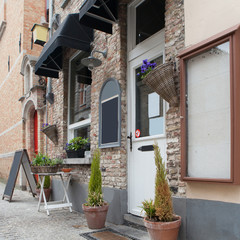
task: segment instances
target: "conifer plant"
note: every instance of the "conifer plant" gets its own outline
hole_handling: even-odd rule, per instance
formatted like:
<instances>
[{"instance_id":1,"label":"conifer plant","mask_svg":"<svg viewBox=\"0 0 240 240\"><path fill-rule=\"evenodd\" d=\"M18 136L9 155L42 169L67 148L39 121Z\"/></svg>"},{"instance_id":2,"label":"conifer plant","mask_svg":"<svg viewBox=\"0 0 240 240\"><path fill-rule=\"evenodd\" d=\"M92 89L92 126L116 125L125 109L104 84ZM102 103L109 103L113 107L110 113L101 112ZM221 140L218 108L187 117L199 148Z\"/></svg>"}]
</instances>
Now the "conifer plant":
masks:
<instances>
[{"instance_id":1,"label":"conifer plant","mask_svg":"<svg viewBox=\"0 0 240 240\"><path fill-rule=\"evenodd\" d=\"M160 153L160 149L156 143L152 146L154 146L154 154L156 170L155 185L155 197L154 202L150 198L150 201L145 200L142 204L142 208L145 212L148 219L151 220L155 221L168 222L173 220L173 210L172 203L171 194L166 175L166 171L164 163Z\"/></svg>"},{"instance_id":2,"label":"conifer plant","mask_svg":"<svg viewBox=\"0 0 240 240\"><path fill-rule=\"evenodd\" d=\"M144 219L144 223L147 229L152 240L162 240L166 239L171 240L177 240L178 234L179 229L181 224L181 217L173 214L173 208L172 203L171 192L168 183L165 166L162 159L158 145L155 142L154 147L154 155L156 168L155 187L155 199L149 201L145 200L142 204L142 208L146 214L146 218Z\"/></svg>"},{"instance_id":3,"label":"conifer plant","mask_svg":"<svg viewBox=\"0 0 240 240\"><path fill-rule=\"evenodd\" d=\"M100 150L98 149L96 150L95 150L91 166L91 173L88 190L88 196L87 203L84 205L91 206L100 206L104 205L104 202L102 192L102 178L100 168Z\"/></svg>"},{"instance_id":4,"label":"conifer plant","mask_svg":"<svg viewBox=\"0 0 240 240\"><path fill-rule=\"evenodd\" d=\"M173 219L173 210L172 203L171 194L166 175L165 164L164 166L163 160L161 156L159 147L155 143L154 148L154 152L156 169L155 188L155 199L154 204L155 202L156 215L159 221L166 222L172 221Z\"/></svg>"},{"instance_id":5,"label":"conifer plant","mask_svg":"<svg viewBox=\"0 0 240 240\"><path fill-rule=\"evenodd\" d=\"M88 189L88 194L87 203L83 204L82 205L83 211L84 211L88 226L91 229L101 229L105 227L105 223L109 206L108 203L103 200L102 187L102 178L100 168L100 151L98 148L94 153L91 166L91 174Z\"/></svg>"}]
</instances>

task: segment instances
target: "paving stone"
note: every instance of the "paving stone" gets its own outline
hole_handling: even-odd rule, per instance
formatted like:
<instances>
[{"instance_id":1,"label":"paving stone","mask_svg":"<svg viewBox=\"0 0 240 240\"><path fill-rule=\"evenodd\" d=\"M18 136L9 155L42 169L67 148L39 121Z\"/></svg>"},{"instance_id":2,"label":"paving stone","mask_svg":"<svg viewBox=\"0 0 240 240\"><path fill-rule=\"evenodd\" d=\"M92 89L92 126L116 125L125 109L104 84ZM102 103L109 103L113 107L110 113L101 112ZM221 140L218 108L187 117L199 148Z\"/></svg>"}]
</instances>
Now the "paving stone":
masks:
<instances>
[{"instance_id":1,"label":"paving stone","mask_svg":"<svg viewBox=\"0 0 240 240\"><path fill-rule=\"evenodd\" d=\"M15 188L12 199L12 203L6 200L2 200L2 196L6 185L0 182L0 240L41 240L55 239L66 240L85 239L78 234L89 232L93 232L87 226L86 220L83 214L74 211L70 213L68 208L51 210L50 215L48 217L42 205L40 213L37 211L38 199L34 198L30 192L19 190ZM145 240L149 239L147 233L127 226L110 224L109 222L105 225L115 230L140 240Z\"/></svg>"}]
</instances>

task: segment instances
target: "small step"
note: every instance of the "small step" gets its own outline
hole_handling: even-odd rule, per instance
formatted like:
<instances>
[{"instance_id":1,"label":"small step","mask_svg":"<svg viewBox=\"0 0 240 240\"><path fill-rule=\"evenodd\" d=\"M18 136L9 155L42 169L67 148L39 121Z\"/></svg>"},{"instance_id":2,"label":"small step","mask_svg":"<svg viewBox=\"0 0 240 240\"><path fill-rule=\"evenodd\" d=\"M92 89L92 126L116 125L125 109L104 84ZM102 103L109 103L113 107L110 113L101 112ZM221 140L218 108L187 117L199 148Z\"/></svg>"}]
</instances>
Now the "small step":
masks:
<instances>
[{"instance_id":1,"label":"small step","mask_svg":"<svg viewBox=\"0 0 240 240\"><path fill-rule=\"evenodd\" d=\"M144 222L142 217L137 216L130 214L124 214L124 225L132 227L140 230L147 231L146 227L144 226Z\"/></svg>"}]
</instances>

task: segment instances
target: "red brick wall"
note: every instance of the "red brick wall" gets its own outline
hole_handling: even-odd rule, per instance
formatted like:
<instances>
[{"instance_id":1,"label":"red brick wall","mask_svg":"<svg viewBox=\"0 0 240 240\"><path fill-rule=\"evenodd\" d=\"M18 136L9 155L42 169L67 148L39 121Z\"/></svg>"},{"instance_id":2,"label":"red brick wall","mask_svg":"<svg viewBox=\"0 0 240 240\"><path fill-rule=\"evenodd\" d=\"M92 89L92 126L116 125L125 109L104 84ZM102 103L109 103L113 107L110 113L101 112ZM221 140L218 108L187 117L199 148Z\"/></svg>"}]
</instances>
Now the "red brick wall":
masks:
<instances>
[{"instance_id":1,"label":"red brick wall","mask_svg":"<svg viewBox=\"0 0 240 240\"><path fill-rule=\"evenodd\" d=\"M24 135L24 127L22 119L22 105L19 99L23 94L23 76L20 75L22 60L25 54L28 54L38 56L43 47L34 45L33 50L31 50L31 35L32 37L31 29L34 23L40 23L41 16L45 16L45 0L34 1L30 0L7 0L5 4L5 11L4 13L6 21L6 28L0 41L0 122L0 178L7 178L12 162L14 152L26 146L25 142L26 138ZM20 32L21 34L21 48L19 53L19 42ZM10 56L10 71L8 71L8 56ZM4 0L0 0L0 8L2 5Z\"/></svg>"}]
</instances>

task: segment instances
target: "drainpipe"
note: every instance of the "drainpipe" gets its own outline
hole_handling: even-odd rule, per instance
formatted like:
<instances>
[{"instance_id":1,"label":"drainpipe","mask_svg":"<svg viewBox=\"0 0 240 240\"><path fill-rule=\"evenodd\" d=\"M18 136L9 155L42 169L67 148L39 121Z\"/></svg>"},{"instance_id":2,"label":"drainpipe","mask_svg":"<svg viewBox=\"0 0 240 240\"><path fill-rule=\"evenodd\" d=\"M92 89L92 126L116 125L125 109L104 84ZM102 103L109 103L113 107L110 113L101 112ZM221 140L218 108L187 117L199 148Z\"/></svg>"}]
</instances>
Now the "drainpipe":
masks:
<instances>
[{"instance_id":1,"label":"drainpipe","mask_svg":"<svg viewBox=\"0 0 240 240\"><path fill-rule=\"evenodd\" d=\"M46 100L51 104L53 104L54 100L54 94L52 92L52 78L48 78L47 89ZM49 28L50 28L49 33L49 40L52 36L52 27L53 11L53 0L50 0L49 3L49 25L50 23Z\"/></svg>"},{"instance_id":2,"label":"drainpipe","mask_svg":"<svg viewBox=\"0 0 240 240\"><path fill-rule=\"evenodd\" d=\"M47 87L46 100L51 104L53 104L54 100L54 94L52 92L52 78L48 78ZM52 36L52 26L53 10L53 0L49 0L49 40ZM48 123L48 107L47 109L48 104L46 101L46 123ZM48 140L46 135L46 137L46 154L48 151L47 142Z\"/></svg>"}]
</instances>

